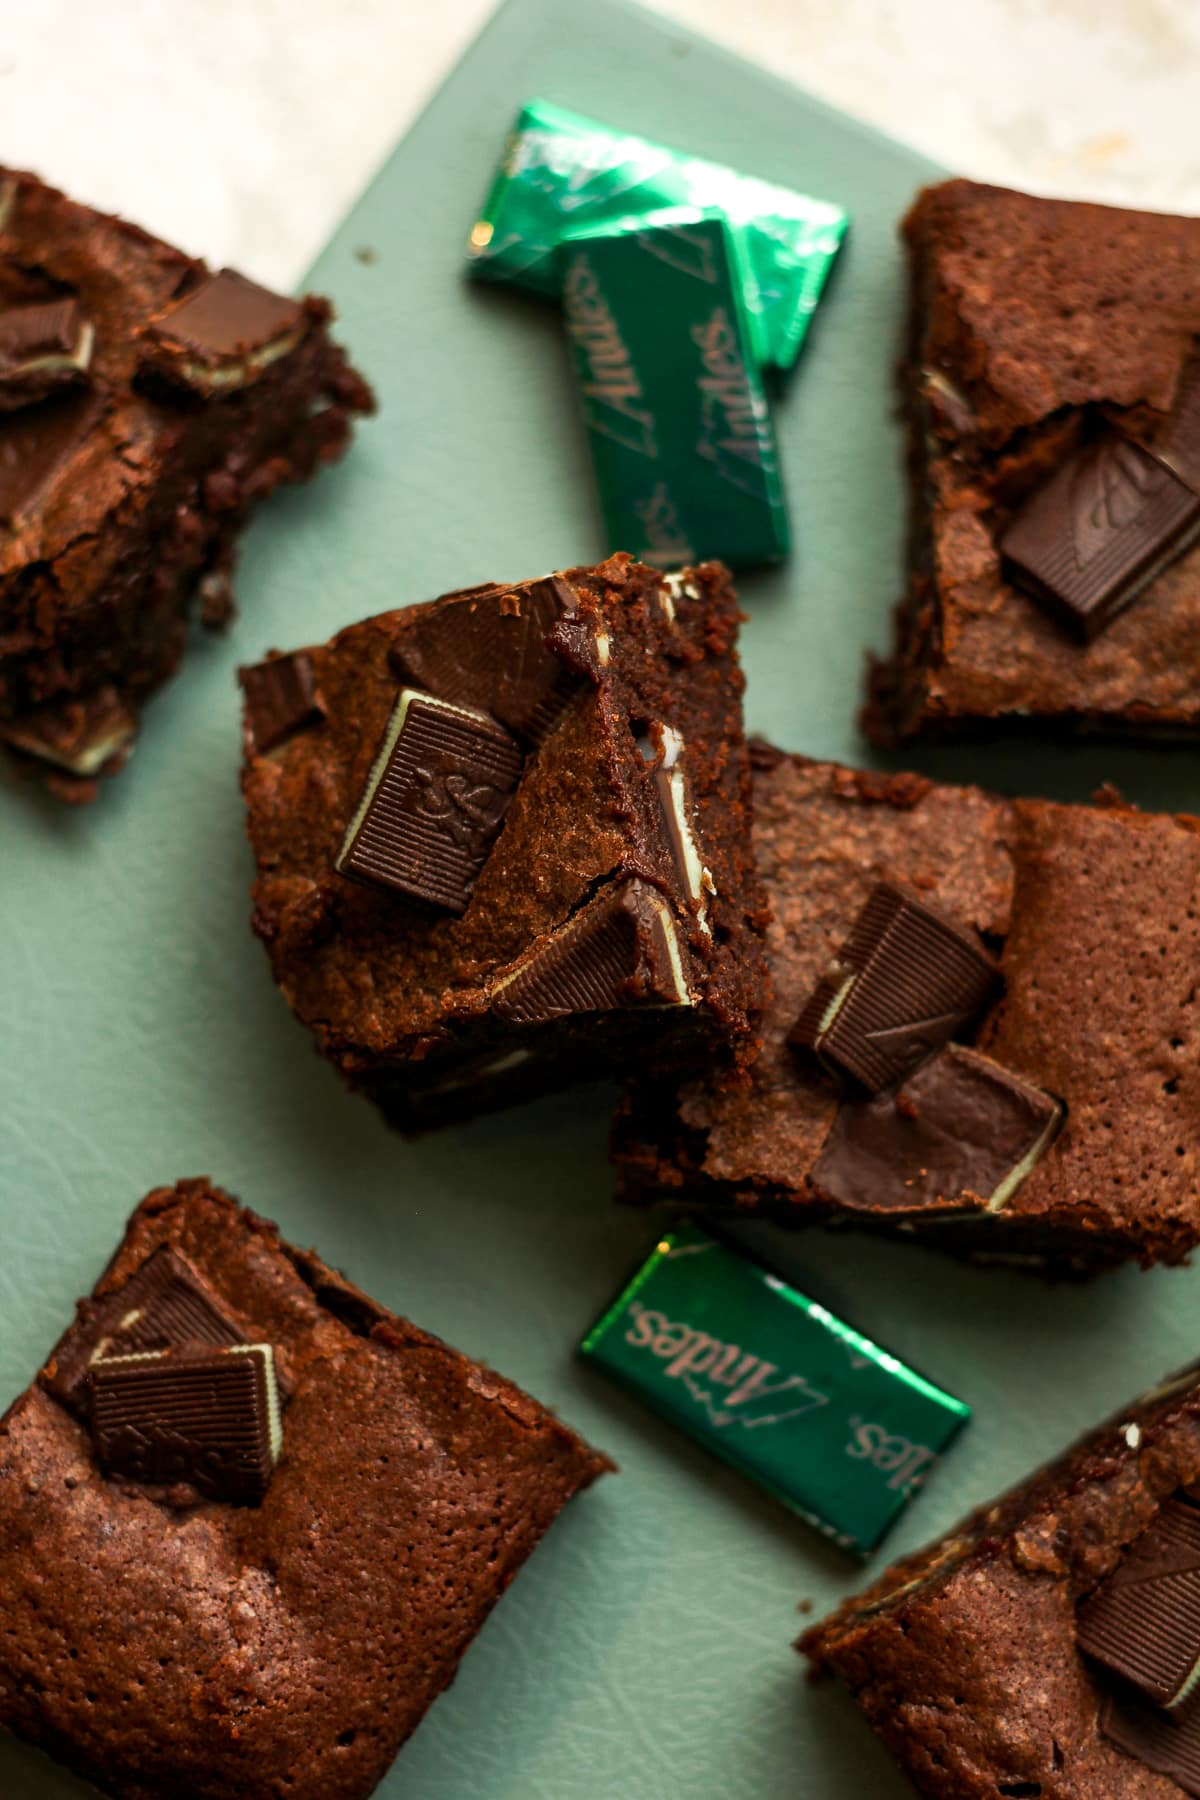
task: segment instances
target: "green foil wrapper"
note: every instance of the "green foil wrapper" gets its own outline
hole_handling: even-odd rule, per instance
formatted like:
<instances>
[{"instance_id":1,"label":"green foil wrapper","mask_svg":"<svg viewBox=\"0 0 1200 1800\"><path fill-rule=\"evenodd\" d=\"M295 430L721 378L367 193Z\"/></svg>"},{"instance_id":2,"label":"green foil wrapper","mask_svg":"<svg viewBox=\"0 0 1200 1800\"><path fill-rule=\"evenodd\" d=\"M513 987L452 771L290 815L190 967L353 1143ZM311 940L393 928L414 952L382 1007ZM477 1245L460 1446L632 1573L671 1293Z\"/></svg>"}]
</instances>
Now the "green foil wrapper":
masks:
<instances>
[{"instance_id":1,"label":"green foil wrapper","mask_svg":"<svg viewBox=\"0 0 1200 1800\"><path fill-rule=\"evenodd\" d=\"M552 296L559 292L558 248L567 233L680 205L720 212L747 243L745 303L758 320L763 363L782 372L792 369L849 223L842 208L613 129L538 99L521 108L482 212L468 239L469 268L477 277L515 283Z\"/></svg>"},{"instance_id":2,"label":"green foil wrapper","mask_svg":"<svg viewBox=\"0 0 1200 1800\"><path fill-rule=\"evenodd\" d=\"M610 550L625 549L662 568L716 557L737 569L783 559L791 542L773 429L746 308L737 239L722 217L677 208L635 228L572 236L562 250L562 299L582 410L589 433Z\"/></svg>"},{"instance_id":3,"label":"green foil wrapper","mask_svg":"<svg viewBox=\"0 0 1200 1800\"><path fill-rule=\"evenodd\" d=\"M865 1554L876 1547L970 1415L969 1407L940 1389L758 1264L689 1224L666 1233L637 1274L583 1341L580 1352L637 1394L644 1402L759 1484L842 1547Z\"/></svg>"}]
</instances>

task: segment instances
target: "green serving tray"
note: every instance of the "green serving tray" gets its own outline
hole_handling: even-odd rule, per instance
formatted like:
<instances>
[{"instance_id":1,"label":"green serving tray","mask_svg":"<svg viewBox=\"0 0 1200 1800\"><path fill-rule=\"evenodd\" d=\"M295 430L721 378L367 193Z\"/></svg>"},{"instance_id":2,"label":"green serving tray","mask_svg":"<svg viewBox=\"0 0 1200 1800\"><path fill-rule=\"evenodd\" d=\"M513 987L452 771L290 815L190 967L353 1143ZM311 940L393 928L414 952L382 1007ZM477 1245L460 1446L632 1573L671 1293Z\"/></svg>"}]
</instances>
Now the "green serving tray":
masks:
<instances>
[{"instance_id":1,"label":"green serving tray","mask_svg":"<svg viewBox=\"0 0 1200 1800\"><path fill-rule=\"evenodd\" d=\"M15 782L0 787L0 1204L0 1396L25 1385L112 1248L129 1209L150 1186L207 1171L387 1302L523 1383L617 1457L623 1469L574 1504L520 1577L381 1790L395 1800L900 1800L907 1789L840 1692L808 1689L790 1644L801 1625L863 1580L863 1570L573 1358L574 1344L654 1238L650 1220L612 1208L605 1150L609 1092L581 1091L411 1145L396 1137L320 1063L276 992L248 925L249 856L243 840L235 663L319 638L358 616L492 576L519 577L591 557L603 547L558 319L547 304L460 279L462 245L516 105L532 93L848 205L852 234L789 395L776 411L798 546L788 567L744 582L750 724L797 750L861 759L854 721L864 649L883 643L900 577L905 494L891 378L901 331L904 285L894 226L915 187L938 172L916 155L661 20L608 0L511 0L472 49L330 244L311 280L337 299L346 339L379 387L384 411L339 470L272 505L248 538L239 587L244 615L230 640L197 645L182 678L154 703L135 763L87 812L58 810ZM1083 1289L956 1267L925 1252L846 1238L771 1236L771 1249L802 1287L974 1405L977 1415L883 1553L914 1547L1200 1348L1200 1274L1126 1271ZM926 770L1072 798L1111 778L1145 803L1186 806L1200 798L1193 753L1011 747L921 757ZM84 1791L24 1748L0 1745L0 1794L40 1800Z\"/></svg>"}]
</instances>

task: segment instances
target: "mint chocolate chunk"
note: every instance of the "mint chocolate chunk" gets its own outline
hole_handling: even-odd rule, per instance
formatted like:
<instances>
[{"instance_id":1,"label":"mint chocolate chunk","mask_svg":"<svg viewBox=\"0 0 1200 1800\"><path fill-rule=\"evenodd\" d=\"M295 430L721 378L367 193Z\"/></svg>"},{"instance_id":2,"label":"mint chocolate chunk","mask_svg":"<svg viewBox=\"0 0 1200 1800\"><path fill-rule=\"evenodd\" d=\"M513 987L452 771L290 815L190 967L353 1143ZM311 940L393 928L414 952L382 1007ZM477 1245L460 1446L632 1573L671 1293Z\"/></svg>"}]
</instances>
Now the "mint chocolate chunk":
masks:
<instances>
[{"instance_id":1,"label":"mint chocolate chunk","mask_svg":"<svg viewBox=\"0 0 1200 1800\"><path fill-rule=\"evenodd\" d=\"M866 1211L937 1211L952 1205L959 1211L966 1198L972 1210L1000 1211L1039 1160L1058 1130L1063 1112L1058 1100L984 1055L956 1044L949 1044L919 1067L903 1086L865 1100L843 1101L811 1175L814 1187L837 1204Z\"/></svg>"},{"instance_id":2,"label":"mint chocolate chunk","mask_svg":"<svg viewBox=\"0 0 1200 1800\"><path fill-rule=\"evenodd\" d=\"M150 322L147 331L148 360L153 371L206 395L245 387L297 346L305 327L304 309L297 301L276 294L227 269L205 277L201 283Z\"/></svg>"},{"instance_id":3,"label":"mint chocolate chunk","mask_svg":"<svg viewBox=\"0 0 1200 1800\"><path fill-rule=\"evenodd\" d=\"M1116 1570L1078 1612L1077 1639L1080 1649L1158 1706L1174 1709L1189 1697L1200 1677L1200 1509L1181 1499L1171 1499L1162 1508L1154 1522L1134 1544Z\"/></svg>"},{"instance_id":4,"label":"mint chocolate chunk","mask_svg":"<svg viewBox=\"0 0 1200 1800\"><path fill-rule=\"evenodd\" d=\"M1096 637L1200 532L1200 498L1147 450L1114 431L1079 448L1019 512L999 544L1006 574L1067 627L1087 641Z\"/></svg>"},{"instance_id":5,"label":"mint chocolate chunk","mask_svg":"<svg viewBox=\"0 0 1200 1800\"><path fill-rule=\"evenodd\" d=\"M262 663L240 670L239 677L244 696L246 725L256 753L263 754L278 746L295 732L323 715L310 657L303 650L289 654L270 657Z\"/></svg>"},{"instance_id":6,"label":"mint chocolate chunk","mask_svg":"<svg viewBox=\"0 0 1200 1800\"><path fill-rule=\"evenodd\" d=\"M0 311L0 412L25 407L60 389L85 380L94 342L94 330L75 299L65 298Z\"/></svg>"},{"instance_id":7,"label":"mint chocolate chunk","mask_svg":"<svg viewBox=\"0 0 1200 1800\"><path fill-rule=\"evenodd\" d=\"M579 679L545 641L559 620L576 612L576 597L569 583L560 576L549 576L507 587L490 583L448 594L416 613L390 653L391 664L406 683L425 689L445 701L486 712L521 739L537 744L557 721L579 686Z\"/></svg>"},{"instance_id":8,"label":"mint chocolate chunk","mask_svg":"<svg viewBox=\"0 0 1200 1800\"><path fill-rule=\"evenodd\" d=\"M355 880L388 888L459 915L466 910L475 883L501 826L520 773L522 757L510 733L486 715L407 688L402 689L335 865L339 872Z\"/></svg>"},{"instance_id":9,"label":"mint chocolate chunk","mask_svg":"<svg viewBox=\"0 0 1200 1800\"><path fill-rule=\"evenodd\" d=\"M232 1346L244 1343L244 1335L209 1284L183 1256L166 1246L156 1251L119 1290L84 1304L74 1325L59 1347L44 1379L46 1387L67 1405L78 1406L84 1403L84 1386L90 1370L99 1360L186 1346Z\"/></svg>"},{"instance_id":10,"label":"mint chocolate chunk","mask_svg":"<svg viewBox=\"0 0 1200 1800\"><path fill-rule=\"evenodd\" d=\"M980 1011L998 981L998 970L976 933L930 908L893 883L881 882L873 890L844 944L819 981L788 1037L792 1046L814 1052L826 1066L874 1093L899 1081L958 1032Z\"/></svg>"},{"instance_id":11,"label":"mint chocolate chunk","mask_svg":"<svg viewBox=\"0 0 1200 1800\"><path fill-rule=\"evenodd\" d=\"M213 1350L186 1348L102 1359L93 1365L88 1380L89 1416L96 1456L107 1473L149 1486L189 1486L205 1499L254 1504L263 1498L282 1447L279 1399L272 1346L258 1343Z\"/></svg>"},{"instance_id":12,"label":"mint chocolate chunk","mask_svg":"<svg viewBox=\"0 0 1200 1800\"><path fill-rule=\"evenodd\" d=\"M1176 1711L1163 1712L1139 1700L1135 1694L1125 1691L1106 1696L1100 1715L1100 1729L1108 1740L1147 1769L1164 1776L1185 1793L1200 1799L1200 1696L1194 1696Z\"/></svg>"},{"instance_id":13,"label":"mint chocolate chunk","mask_svg":"<svg viewBox=\"0 0 1200 1800\"><path fill-rule=\"evenodd\" d=\"M491 996L494 1012L513 1023L530 1025L578 1013L638 1004L688 1005L692 1002L675 922L667 903L646 881L630 879L602 890L561 928L495 981Z\"/></svg>"}]
</instances>

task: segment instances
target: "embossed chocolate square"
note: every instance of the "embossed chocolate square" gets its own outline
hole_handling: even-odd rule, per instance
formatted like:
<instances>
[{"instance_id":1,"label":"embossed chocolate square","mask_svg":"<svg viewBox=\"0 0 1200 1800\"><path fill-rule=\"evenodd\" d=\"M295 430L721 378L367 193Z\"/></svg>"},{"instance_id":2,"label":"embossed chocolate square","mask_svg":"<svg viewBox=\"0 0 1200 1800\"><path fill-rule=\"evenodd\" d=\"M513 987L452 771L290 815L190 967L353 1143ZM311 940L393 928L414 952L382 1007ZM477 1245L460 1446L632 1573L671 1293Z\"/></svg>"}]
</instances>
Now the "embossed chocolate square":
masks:
<instances>
[{"instance_id":1,"label":"embossed chocolate square","mask_svg":"<svg viewBox=\"0 0 1200 1800\"><path fill-rule=\"evenodd\" d=\"M156 1190L137 1208L115 1253L36 1382L5 1411L0 1430L0 1723L116 1800L365 1800L455 1671L481 1624L569 1500L612 1465L525 1393L402 1318L203 1179ZM87 1356L89 1416L64 1401L63 1373ZM571 1623L558 1615L538 1625L545 1651ZM287 1391L281 1419L273 1398L273 1368Z\"/></svg>"},{"instance_id":2,"label":"embossed chocolate square","mask_svg":"<svg viewBox=\"0 0 1200 1800\"><path fill-rule=\"evenodd\" d=\"M516 583L482 582L366 621L288 659L305 671L282 705L280 658L243 673L247 726L243 785L255 858L254 925L269 951L276 980L331 1062L395 1122L412 1131L613 1069L711 1067L714 1080L732 1079L753 1054L764 987L762 898L749 843L749 760L742 729L737 600L727 571L712 563L670 574L621 557Z\"/></svg>"}]
</instances>

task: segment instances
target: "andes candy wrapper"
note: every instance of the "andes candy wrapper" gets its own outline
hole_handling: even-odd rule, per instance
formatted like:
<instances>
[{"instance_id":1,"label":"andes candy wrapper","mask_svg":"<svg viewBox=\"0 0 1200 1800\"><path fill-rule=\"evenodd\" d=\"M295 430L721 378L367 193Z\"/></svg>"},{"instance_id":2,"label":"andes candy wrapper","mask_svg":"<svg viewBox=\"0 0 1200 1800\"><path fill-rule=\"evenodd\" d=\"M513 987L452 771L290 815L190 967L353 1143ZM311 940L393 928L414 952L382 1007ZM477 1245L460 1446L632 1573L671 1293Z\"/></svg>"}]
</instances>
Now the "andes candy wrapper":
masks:
<instances>
[{"instance_id":1,"label":"andes candy wrapper","mask_svg":"<svg viewBox=\"0 0 1200 1800\"><path fill-rule=\"evenodd\" d=\"M688 214L626 232L574 237L563 249L563 302L581 409L588 430L610 549L629 548L642 560L665 568L713 557L737 569L783 559L791 541L774 435L736 271L737 254L727 226L718 217Z\"/></svg>"},{"instance_id":2,"label":"andes candy wrapper","mask_svg":"<svg viewBox=\"0 0 1200 1800\"><path fill-rule=\"evenodd\" d=\"M967 1406L907 1367L780 1278L690 1224L666 1233L633 1279L582 1342L581 1353L638 1395L644 1402L771 1493L842 1547L868 1554L878 1544L971 1414Z\"/></svg>"},{"instance_id":3,"label":"andes candy wrapper","mask_svg":"<svg viewBox=\"0 0 1200 1800\"><path fill-rule=\"evenodd\" d=\"M848 215L840 207L614 129L536 99L521 108L481 215L469 235L470 272L479 277L521 285L555 297L561 289L556 254L566 233L681 205L719 211L746 244L741 276L744 302L755 321L753 335L764 363L782 372L793 368L848 226Z\"/></svg>"}]
</instances>

